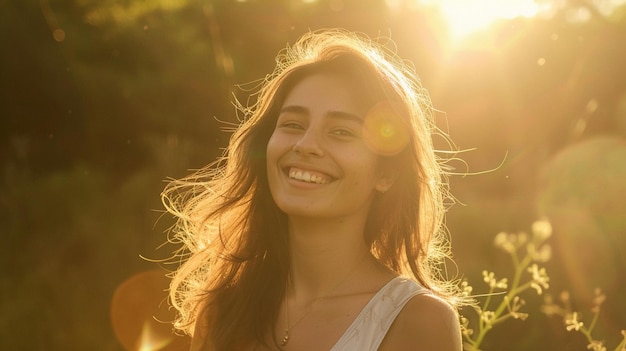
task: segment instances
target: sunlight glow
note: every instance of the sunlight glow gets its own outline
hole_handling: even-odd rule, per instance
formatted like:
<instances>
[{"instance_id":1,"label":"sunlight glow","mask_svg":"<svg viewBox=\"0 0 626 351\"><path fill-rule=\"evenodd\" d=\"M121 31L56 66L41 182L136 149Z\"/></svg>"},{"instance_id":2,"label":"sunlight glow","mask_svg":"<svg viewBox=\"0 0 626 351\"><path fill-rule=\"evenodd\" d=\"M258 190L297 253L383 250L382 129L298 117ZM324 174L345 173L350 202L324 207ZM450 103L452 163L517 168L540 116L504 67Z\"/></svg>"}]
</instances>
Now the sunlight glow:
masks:
<instances>
[{"instance_id":1,"label":"sunlight glow","mask_svg":"<svg viewBox=\"0 0 626 351\"><path fill-rule=\"evenodd\" d=\"M532 17L538 14L540 7L534 0L441 0L432 2L433 5L438 6L447 22L450 33L451 40L455 42L461 41L471 34L487 27L496 21L502 19L507 19L519 17Z\"/></svg>"},{"instance_id":2,"label":"sunlight glow","mask_svg":"<svg viewBox=\"0 0 626 351\"><path fill-rule=\"evenodd\" d=\"M139 351L157 351L162 349L170 343L173 338L169 335L160 335L158 331L154 331L151 325L151 321L146 321L143 326L138 348L136 349Z\"/></svg>"},{"instance_id":3,"label":"sunlight glow","mask_svg":"<svg viewBox=\"0 0 626 351\"><path fill-rule=\"evenodd\" d=\"M182 350L180 346L184 344L185 340L176 336L172 330L171 322L175 317L173 311L169 309L165 300L167 295L166 290L169 285L169 280L162 269L155 269L133 275L118 286L113 295L111 303L111 322L116 338L126 351L137 351Z\"/></svg>"}]
</instances>

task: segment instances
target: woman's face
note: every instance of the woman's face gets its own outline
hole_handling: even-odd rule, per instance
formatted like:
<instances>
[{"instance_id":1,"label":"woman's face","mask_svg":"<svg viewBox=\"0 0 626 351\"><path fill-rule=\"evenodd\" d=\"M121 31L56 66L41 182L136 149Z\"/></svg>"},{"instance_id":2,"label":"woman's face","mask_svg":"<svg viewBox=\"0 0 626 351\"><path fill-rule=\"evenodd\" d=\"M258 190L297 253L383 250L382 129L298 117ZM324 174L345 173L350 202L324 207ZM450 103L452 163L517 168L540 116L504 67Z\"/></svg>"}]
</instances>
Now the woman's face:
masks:
<instances>
[{"instance_id":1,"label":"woman's face","mask_svg":"<svg viewBox=\"0 0 626 351\"><path fill-rule=\"evenodd\" d=\"M363 139L363 120L368 108L358 100L346 78L330 75L316 74L304 78L288 93L279 113L275 128L267 146L267 165L269 186L274 200L279 208L289 215L316 218L333 218L351 216L366 216L376 187L384 186L384 180L378 169L379 157L367 147Z\"/></svg>"}]
</instances>

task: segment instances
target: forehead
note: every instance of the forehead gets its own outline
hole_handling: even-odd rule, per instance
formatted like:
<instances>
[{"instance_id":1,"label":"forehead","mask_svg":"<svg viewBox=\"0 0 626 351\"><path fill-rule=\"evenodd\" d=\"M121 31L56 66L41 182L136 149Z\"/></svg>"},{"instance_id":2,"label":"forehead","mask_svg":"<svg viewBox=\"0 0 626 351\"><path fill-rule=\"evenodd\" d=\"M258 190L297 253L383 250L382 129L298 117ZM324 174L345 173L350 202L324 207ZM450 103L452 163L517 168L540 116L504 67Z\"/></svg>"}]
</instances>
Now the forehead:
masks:
<instances>
[{"instance_id":1,"label":"forehead","mask_svg":"<svg viewBox=\"0 0 626 351\"><path fill-rule=\"evenodd\" d=\"M356 86L357 84L347 77L339 75L317 73L305 77L295 84L292 89L288 92L283 102L282 107L291 106L300 106L305 107L312 112L324 112L329 110L346 112L359 115L364 115L369 104Z\"/></svg>"}]
</instances>

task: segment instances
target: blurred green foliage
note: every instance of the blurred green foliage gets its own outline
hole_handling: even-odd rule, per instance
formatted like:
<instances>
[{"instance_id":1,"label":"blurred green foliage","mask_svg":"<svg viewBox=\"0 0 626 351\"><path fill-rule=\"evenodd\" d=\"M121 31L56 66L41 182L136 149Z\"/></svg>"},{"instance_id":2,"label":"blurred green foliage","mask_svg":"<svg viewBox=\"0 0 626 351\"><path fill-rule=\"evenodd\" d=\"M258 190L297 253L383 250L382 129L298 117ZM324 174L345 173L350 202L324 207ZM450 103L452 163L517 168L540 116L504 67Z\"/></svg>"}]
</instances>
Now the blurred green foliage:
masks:
<instances>
[{"instance_id":1,"label":"blurred green foliage","mask_svg":"<svg viewBox=\"0 0 626 351\"><path fill-rule=\"evenodd\" d=\"M599 10L606 1L553 1L550 16L502 21L451 52L441 15L431 6L420 6L416 1L399 1L395 10L381 0L304 2L271 0L229 1L169 0L6 0L0 1L0 208L0 273L0 350L123 350L113 334L108 311L115 288L130 276L156 267L139 257L166 258L173 248L157 249L171 220L160 216L159 194L167 177L179 177L216 159L229 139L222 122L237 122L232 96L246 100L246 90L272 70L277 51L309 29L338 26L376 36L392 36L402 57L412 60L437 109L447 112L438 119L460 148L478 148L461 156L471 168L458 165L459 172L495 169L484 175L452 178L452 191L464 205L451 208L448 223L461 275L479 281L482 270L503 267L504 258L493 254L492 237L496 232L521 230L540 215L549 216L554 226L554 257L548 266L554 289L571 289L573 302L589 303L595 283L606 284L607 306L595 330L609 341L626 323L626 287L622 280L626 275L626 179L623 166L626 162L626 5L618 6L609 14ZM512 321L492 333L482 346L486 350L561 350L584 350L586 345L577 334L566 333L558 321L532 313L525 323ZM582 19L571 16L582 11L589 15ZM528 310L542 302L528 301Z\"/></svg>"}]
</instances>

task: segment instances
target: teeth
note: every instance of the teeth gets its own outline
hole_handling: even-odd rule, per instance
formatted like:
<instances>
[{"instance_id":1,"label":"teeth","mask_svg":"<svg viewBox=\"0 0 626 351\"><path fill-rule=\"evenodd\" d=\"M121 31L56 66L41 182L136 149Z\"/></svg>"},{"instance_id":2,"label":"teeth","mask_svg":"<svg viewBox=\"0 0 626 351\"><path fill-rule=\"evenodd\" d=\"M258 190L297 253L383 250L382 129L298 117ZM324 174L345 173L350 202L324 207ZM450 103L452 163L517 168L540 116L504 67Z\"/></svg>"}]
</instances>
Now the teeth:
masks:
<instances>
[{"instance_id":1,"label":"teeth","mask_svg":"<svg viewBox=\"0 0 626 351\"><path fill-rule=\"evenodd\" d=\"M331 180L329 178L321 175L311 173L311 172L301 170L292 168L289 172L289 176L290 178L310 183L323 184L327 183Z\"/></svg>"}]
</instances>

